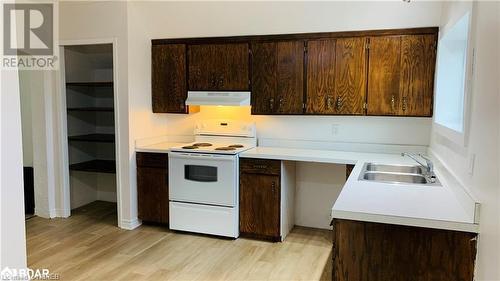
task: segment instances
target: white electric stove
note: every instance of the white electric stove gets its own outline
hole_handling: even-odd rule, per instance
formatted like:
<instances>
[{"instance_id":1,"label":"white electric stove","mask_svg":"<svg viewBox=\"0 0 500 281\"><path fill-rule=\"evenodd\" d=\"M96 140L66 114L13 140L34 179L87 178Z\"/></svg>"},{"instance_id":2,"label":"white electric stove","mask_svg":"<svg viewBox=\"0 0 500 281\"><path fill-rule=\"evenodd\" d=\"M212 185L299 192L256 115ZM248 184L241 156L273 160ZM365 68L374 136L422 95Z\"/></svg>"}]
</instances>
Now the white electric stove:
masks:
<instances>
[{"instance_id":1,"label":"white electric stove","mask_svg":"<svg viewBox=\"0 0 500 281\"><path fill-rule=\"evenodd\" d=\"M171 148L169 155L169 165L170 229L231 237L235 238L239 237L238 174L238 153L252 148L257 145L255 123L250 123L235 121L207 120L197 124L195 130L195 142L181 146Z\"/></svg>"}]
</instances>

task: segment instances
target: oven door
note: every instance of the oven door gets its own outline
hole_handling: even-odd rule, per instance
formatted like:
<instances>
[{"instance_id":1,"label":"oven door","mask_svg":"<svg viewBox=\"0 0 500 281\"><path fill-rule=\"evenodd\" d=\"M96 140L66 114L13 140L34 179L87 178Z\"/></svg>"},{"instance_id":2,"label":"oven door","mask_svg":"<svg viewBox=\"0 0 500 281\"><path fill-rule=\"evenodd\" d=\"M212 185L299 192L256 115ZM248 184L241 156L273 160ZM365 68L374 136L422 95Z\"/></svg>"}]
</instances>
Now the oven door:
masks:
<instances>
[{"instance_id":1,"label":"oven door","mask_svg":"<svg viewBox=\"0 0 500 281\"><path fill-rule=\"evenodd\" d=\"M237 184L238 163L236 155L203 154L193 153L169 152L169 193L170 201L209 204L221 206L236 206L238 183Z\"/></svg>"}]
</instances>

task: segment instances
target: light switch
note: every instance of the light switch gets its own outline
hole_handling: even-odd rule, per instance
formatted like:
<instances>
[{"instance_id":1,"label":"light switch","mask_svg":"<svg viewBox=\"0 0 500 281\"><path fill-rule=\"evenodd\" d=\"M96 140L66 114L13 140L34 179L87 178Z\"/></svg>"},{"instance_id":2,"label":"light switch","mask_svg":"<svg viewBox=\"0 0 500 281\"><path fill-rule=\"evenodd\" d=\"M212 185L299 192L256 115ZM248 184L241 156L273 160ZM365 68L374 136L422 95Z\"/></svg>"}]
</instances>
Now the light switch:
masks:
<instances>
[{"instance_id":1,"label":"light switch","mask_svg":"<svg viewBox=\"0 0 500 281\"><path fill-rule=\"evenodd\" d=\"M338 134L339 128L339 124L332 124L332 128L331 126L332 131L332 135L334 135L334 136Z\"/></svg>"}]
</instances>

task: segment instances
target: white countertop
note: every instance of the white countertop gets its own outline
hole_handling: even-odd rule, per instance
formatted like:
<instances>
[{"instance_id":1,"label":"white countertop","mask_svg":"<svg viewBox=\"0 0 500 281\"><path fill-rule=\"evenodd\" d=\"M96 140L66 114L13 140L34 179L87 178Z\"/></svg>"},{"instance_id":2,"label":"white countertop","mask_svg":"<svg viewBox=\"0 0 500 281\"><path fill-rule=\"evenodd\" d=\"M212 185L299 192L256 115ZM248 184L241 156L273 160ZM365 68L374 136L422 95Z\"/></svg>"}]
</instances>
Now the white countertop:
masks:
<instances>
[{"instance_id":1,"label":"white countertop","mask_svg":"<svg viewBox=\"0 0 500 281\"><path fill-rule=\"evenodd\" d=\"M473 232L478 232L478 224L474 224L475 202L461 199L455 191L457 187L446 185L454 181L441 177L448 173L441 173L436 170L441 186L424 186L408 184L397 184L358 180L364 164L368 162L395 164L416 164L411 159L395 154L352 152L306 149L265 147L258 147L239 154L243 158L254 158L344 164L356 164L349 178L332 208L332 218L345 219L403 225Z\"/></svg>"},{"instance_id":2,"label":"white countertop","mask_svg":"<svg viewBox=\"0 0 500 281\"><path fill-rule=\"evenodd\" d=\"M160 142L160 143L145 145L136 145L136 152L142 152L163 153L167 153L169 152L171 147L181 146L187 143L183 142Z\"/></svg>"},{"instance_id":3,"label":"white countertop","mask_svg":"<svg viewBox=\"0 0 500 281\"><path fill-rule=\"evenodd\" d=\"M457 196L457 189L463 189L459 186L454 186L457 182L447 178L449 174L435 169L442 186L423 186L407 184L395 184L358 180L364 163L369 162L396 164L416 164L410 159L397 154L354 152L327 150L304 149L272 147L257 147L240 153L240 158L254 158L341 164L355 164L355 167L332 208L331 217L335 218L402 225L473 232L478 232L479 227L475 220L475 202L467 196ZM166 141L153 144L136 146L136 151L143 152L168 153L171 147L182 145L185 142L170 142Z\"/></svg>"}]
</instances>

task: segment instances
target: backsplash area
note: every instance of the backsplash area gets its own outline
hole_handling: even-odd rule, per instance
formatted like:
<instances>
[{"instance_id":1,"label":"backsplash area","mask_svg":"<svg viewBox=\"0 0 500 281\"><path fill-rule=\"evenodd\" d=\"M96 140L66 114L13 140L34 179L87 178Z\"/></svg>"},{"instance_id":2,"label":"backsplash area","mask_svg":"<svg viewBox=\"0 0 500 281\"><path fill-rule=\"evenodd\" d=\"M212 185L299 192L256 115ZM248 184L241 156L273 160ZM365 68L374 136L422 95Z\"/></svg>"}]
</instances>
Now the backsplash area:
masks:
<instances>
[{"instance_id":1,"label":"backsplash area","mask_svg":"<svg viewBox=\"0 0 500 281\"><path fill-rule=\"evenodd\" d=\"M273 116L250 115L250 107L202 106L200 112L188 115L166 114L167 135L192 135L195 123L202 120L211 119L233 119L256 122L257 128L257 134L259 141L269 143L275 140L288 141L310 141L318 143L361 144L418 146L428 146L431 127L431 118L366 117L360 116Z\"/></svg>"}]
</instances>

